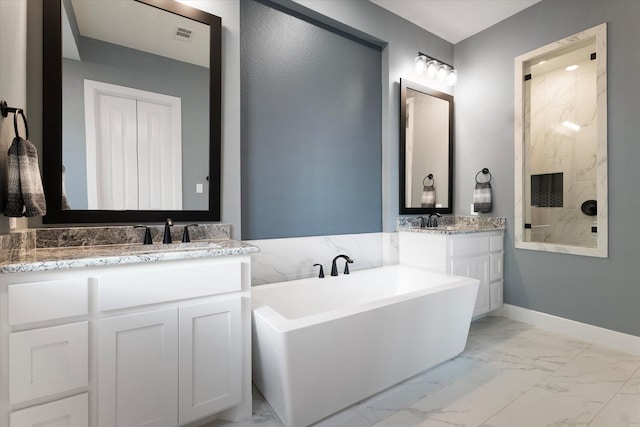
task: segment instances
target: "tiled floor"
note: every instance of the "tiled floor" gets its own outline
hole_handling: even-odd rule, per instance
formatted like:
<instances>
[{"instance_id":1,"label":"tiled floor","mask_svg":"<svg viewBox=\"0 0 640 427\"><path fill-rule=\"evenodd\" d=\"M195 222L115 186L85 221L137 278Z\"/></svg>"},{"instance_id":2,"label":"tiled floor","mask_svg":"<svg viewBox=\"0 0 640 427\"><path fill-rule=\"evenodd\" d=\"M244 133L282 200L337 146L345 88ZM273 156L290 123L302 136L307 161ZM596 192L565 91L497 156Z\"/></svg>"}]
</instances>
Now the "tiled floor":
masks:
<instances>
[{"instance_id":1,"label":"tiled floor","mask_svg":"<svg viewBox=\"0 0 640 427\"><path fill-rule=\"evenodd\" d=\"M353 406L318 423L316 427L411 427L415 426L426 427L478 426L485 427L575 427L579 426L600 427L640 426L640 357L618 352L500 317L487 317L472 323L469 339L465 351L458 357ZM282 427L258 391L254 389L253 418L241 423L213 422L209 427Z\"/></svg>"}]
</instances>

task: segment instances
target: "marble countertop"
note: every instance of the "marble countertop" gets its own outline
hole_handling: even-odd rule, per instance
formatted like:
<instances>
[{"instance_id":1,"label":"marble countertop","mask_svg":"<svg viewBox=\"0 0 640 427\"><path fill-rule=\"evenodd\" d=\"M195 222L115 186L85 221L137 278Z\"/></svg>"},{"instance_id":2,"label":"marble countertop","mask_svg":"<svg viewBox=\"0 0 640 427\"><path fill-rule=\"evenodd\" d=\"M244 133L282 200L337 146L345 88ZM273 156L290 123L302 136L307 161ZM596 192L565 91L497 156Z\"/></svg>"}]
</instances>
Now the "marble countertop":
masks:
<instances>
[{"instance_id":1,"label":"marble countertop","mask_svg":"<svg viewBox=\"0 0 640 427\"><path fill-rule=\"evenodd\" d=\"M230 239L213 239L209 240L193 241L189 243L155 244L148 245L138 244L119 244L46 248L36 248L16 254L8 259L0 261L0 273L10 273L86 267L186 259L241 255L259 252L259 247Z\"/></svg>"},{"instance_id":2,"label":"marble countertop","mask_svg":"<svg viewBox=\"0 0 640 427\"><path fill-rule=\"evenodd\" d=\"M460 234L465 234L495 231L502 231L506 230L506 218L502 217L455 216L443 216L437 219L439 225L436 227L420 227L420 217L404 217L398 218L397 227L398 231L407 232L414 232L436 234L445 234L449 235Z\"/></svg>"}]
</instances>

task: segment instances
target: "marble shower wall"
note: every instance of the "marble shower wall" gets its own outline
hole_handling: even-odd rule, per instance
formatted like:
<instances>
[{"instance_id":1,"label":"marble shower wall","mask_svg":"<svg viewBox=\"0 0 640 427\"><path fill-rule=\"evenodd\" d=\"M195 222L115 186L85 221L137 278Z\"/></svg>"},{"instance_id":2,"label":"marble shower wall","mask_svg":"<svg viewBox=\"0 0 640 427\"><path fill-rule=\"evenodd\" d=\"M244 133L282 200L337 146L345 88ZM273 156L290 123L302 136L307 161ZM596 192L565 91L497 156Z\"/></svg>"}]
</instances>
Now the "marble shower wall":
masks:
<instances>
[{"instance_id":1,"label":"marble shower wall","mask_svg":"<svg viewBox=\"0 0 640 427\"><path fill-rule=\"evenodd\" d=\"M318 263L323 264L325 276L329 277L331 270L331 261L337 254L345 254L353 259L354 263L349 266L351 271L379 267L385 265L396 264L398 260L398 242L397 233L365 233L359 234L256 240L249 240L243 242L260 247L260 252L251 255L252 259L252 285L258 285L317 276L319 268L312 265ZM341 275L344 267L344 261L340 260L338 266Z\"/></svg>"},{"instance_id":2,"label":"marble shower wall","mask_svg":"<svg viewBox=\"0 0 640 427\"><path fill-rule=\"evenodd\" d=\"M596 198L596 145L597 141L596 114L596 62L588 59L577 63L578 67L575 71L567 71L564 66L541 74L534 74L531 81L531 98L529 165L531 175L538 174L563 173L563 207L532 207L529 220L532 225L530 241L596 247L596 233L592 233L591 228L595 223L597 217L584 215L580 208L584 201ZM580 131L571 130L561 124L566 121L581 125Z\"/></svg>"}]
</instances>

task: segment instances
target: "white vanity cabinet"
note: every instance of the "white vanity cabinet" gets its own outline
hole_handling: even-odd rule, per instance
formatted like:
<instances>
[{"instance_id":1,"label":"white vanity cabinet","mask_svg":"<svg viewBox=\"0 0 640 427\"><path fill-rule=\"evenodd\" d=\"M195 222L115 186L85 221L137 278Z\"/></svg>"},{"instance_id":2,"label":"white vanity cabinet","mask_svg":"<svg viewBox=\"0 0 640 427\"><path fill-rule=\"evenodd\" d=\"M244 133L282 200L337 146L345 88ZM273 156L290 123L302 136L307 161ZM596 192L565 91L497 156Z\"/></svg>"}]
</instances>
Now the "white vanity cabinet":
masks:
<instances>
[{"instance_id":1,"label":"white vanity cabinet","mask_svg":"<svg viewBox=\"0 0 640 427\"><path fill-rule=\"evenodd\" d=\"M476 278L480 281L473 317L485 314L500 307L503 301L503 230L446 234L434 232L399 231L399 263L425 268L444 273Z\"/></svg>"},{"instance_id":2,"label":"white vanity cabinet","mask_svg":"<svg viewBox=\"0 0 640 427\"><path fill-rule=\"evenodd\" d=\"M0 384L0 425L9 427L42 426L88 427L181 426L207 418L221 418L238 421L251 415L250 340L250 257L246 255L229 256L4 274L0 274L0 370L3 380Z\"/></svg>"}]
</instances>

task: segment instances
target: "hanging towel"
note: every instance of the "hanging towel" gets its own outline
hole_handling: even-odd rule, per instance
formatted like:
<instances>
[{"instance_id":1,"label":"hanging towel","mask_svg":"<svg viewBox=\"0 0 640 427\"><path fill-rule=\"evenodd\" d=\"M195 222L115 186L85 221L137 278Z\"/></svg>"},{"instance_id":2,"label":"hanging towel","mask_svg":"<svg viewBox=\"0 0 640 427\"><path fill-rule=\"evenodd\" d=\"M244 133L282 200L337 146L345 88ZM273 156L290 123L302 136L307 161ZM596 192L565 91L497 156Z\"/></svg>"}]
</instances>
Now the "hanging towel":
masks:
<instances>
[{"instance_id":1,"label":"hanging towel","mask_svg":"<svg viewBox=\"0 0 640 427\"><path fill-rule=\"evenodd\" d=\"M434 185L424 185L422 194L421 203L421 208L435 208L435 189Z\"/></svg>"},{"instance_id":2,"label":"hanging towel","mask_svg":"<svg viewBox=\"0 0 640 427\"><path fill-rule=\"evenodd\" d=\"M6 207L4 212L4 216L15 217L27 216L25 217L41 216L46 214L46 205L38 163L37 152L35 146L31 142L16 135L8 151L8 198Z\"/></svg>"},{"instance_id":3,"label":"hanging towel","mask_svg":"<svg viewBox=\"0 0 640 427\"><path fill-rule=\"evenodd\" d=\"M68 210L70 209L67 198L66 191L65 179L66 169L64 165L62 167L62 192L61 209L64 210Z\"/></svg>"},{"instance_id":4,"label":"hanging towel","mask_svg":"<svg viewBox=\"0 0 640 427\"><path fill-rule=\"evenodd\" d=\"M473 194L473 200L474 212L487 213L492 211L492 195L491 186L489 182L476 182L475 188Z\"/></svg>"}]
</instances>

